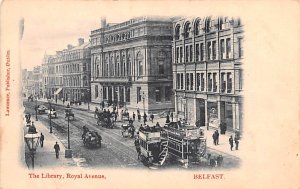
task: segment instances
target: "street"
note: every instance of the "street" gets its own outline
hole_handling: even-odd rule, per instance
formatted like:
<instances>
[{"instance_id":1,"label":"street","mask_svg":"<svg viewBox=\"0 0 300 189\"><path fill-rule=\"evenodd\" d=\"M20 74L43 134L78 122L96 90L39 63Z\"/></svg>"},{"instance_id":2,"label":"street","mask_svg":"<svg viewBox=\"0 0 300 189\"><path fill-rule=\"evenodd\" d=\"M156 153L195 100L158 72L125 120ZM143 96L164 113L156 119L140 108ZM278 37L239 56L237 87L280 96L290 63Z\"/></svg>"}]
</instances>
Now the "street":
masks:
<instances>
[{"instance_id":1,"label":"street","mask_svg":"<svg viewBox=\"0 0 300 189\"><path fill-rule=\"evenodd\" d=\"M105 128L97 125L97 121L94 117L94 113L92 111L80 110L73 108L72 109L75 115L75 119L70 121L70 147L73 151L73 161L80 161L80 166L93 168L98 167L129 168L146 168L138 159L137 153L134 144L134 139L122 137L121 130L121 121L117 122L115 127L112 129ZM51 107L56 109L57 113L57 118L52 118L51 120L53 129L53 133L63 144L67 148L68 144L67 137L67 127L68 123L65 119L65 111L64 113L65 106L58 104L51 104ZM97 131L102 137L102 148L88 148L83 145L83 140L81 139L84 125L93 131ZM240 160L238 157L214 148L214 146L209 146L210 143L208 143L207 153L209 153L213 156L222 155L224 159L222 168L234 168L240 166ZM31 113L31 120L35 121L35 108L36 102L28 102L24 100L25 113ZM47 114L38 115L38 120L50 130L49 125L49 119ZM178 162L166 162L163 168L183 169ZM196 164L190 164L188 168L195 169L205 169ZM158 118L154 121L163 124L165 118ZM38 105L43 104L47 107L49 107L49 103L37 101ZM137 130L141 123L135 120L134 125ZM211 136L207 136L208 140L210 140ZM47 141L46 137L45 141Z\"/></svg>"}]
</instances>

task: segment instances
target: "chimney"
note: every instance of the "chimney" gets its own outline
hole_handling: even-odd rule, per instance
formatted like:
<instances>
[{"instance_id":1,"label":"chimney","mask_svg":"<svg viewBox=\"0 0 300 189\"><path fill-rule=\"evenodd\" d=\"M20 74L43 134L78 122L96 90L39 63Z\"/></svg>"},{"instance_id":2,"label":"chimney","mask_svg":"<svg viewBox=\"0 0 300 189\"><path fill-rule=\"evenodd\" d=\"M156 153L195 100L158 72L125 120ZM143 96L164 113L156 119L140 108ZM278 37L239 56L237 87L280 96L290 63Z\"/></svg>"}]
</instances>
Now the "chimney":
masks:
<instances>
[{"instance_id":1,"label":"chimney","mask_svg":"<svg viewBox=\"0 0 300 189\"><path fill-rule=\"evenodd\" d=\"M68 50L72 49L74 47L70 44L68 44L67 47Z\"/></svg>"},{"instance_id":2,"label":"chimney","mask_svg":"<svg viewBox=\"0 0 300 189\"><path fill-rule=\"evenodd\" d=\"M82 46L80 45L84 44L84 39L83 38L79 38L78 41L78 46Z\"/></svg>"},{"instance_id":3,"label":"chimney","mask_svg":"<svg viewBox=\"0 0 300 189\"><path fill-rule=\"evenodd\" d=\"M101 28L105 28L106 26L106 17L101 17Z\"/></svg>"}]
</instances>

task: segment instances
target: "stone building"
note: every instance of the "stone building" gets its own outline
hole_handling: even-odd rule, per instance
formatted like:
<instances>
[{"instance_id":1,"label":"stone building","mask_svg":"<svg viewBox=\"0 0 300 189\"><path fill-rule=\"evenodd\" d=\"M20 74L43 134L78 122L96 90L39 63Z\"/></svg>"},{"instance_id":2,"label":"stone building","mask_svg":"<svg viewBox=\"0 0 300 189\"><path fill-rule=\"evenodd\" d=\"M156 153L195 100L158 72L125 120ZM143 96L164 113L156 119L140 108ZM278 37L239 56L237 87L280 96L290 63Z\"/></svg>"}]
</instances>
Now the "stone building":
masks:
<instances>
[{"instance_id":1,"label":"stone building","mask_svg":"<svg viewBox=\"0 0 300 189\"><path fill-rule=\"evenodd\" d=\"M38 98L42 97L43 93L42 95L42 73L41 66L35 66L33 69L32 73L34 85L33 91L33 95L37 96Z\"/></svg>"},{"instance_id":2,"label":"stone building","mask_svg":"<svg viewBox=\"0 0 300 189\"><path fill-rule=\"evenodd\" d=\"M206 18L187 18L179 19L173 22L173 40L172 44L173 58L173 85L175 96L175 111L183 118L190 122L205 126L218 127L222 123L226 123L228 130L242 130L243 106L243 72L242 68L243 52L243 28L239 19L230 19L226 17L208 17Z\"/></svg>"},{"instance_id":3,"label":"stone building","mask_svg":"<svg viewBox=\"0 0 300 189\"><path fill-rule=\"evenodd\" d=\"M22 92L23 97L29 97L30 95L34 95L34 84L33 75L33 71L30 71L26 69L23 69L22 72Z\"/></svg>"},{"instance_id":4,"label":"stone building","mask_svg":"<svg viewBox=\"0 0 300 189\"><path fill-rule=\"evenodd\" d=\"M101 28L92 31L90 36L91 40L91 94L92 102L99 103L103 101L110 106L113 103L119 106L125 106L132 111L138 109L148 112L160 112L165 110L174 109L172 94L172 55L171 48L172 36L172 20L168 18L141 17L131 19L125 22L116 24L107 24L104 17L101 21Z\"/></svg>"},{"instance_id":5,"label":"stone building","mask_svg":"<svg viewBox=\"0 0 300 189\"><path fill-rule=\"evenodd\" d=\"M43 80L47 87L46 94L47 92L47 98L52 98L61 100L63 98L68 101L89 101L90 91L90 62L91 60L90 55L89 42L84 42L84 38L79 38L77 46L68 45L66 50L57 51L55 55L44 55L43 74Z\"/></svg>"}]
</instances>

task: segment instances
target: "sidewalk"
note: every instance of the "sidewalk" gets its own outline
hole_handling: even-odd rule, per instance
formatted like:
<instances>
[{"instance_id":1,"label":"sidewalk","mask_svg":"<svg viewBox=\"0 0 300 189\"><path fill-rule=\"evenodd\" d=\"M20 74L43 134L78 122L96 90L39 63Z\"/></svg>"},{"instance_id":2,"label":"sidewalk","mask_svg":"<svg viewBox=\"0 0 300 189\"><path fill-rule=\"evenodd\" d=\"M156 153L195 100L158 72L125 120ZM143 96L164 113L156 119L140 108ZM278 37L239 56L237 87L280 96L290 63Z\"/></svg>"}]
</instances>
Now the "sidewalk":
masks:
<instances>
[{"instance_id":1,"label":"sidewalk","mask_svg":"<svg viewBox=\"0 0 300 189\"><path fill-rule=\"evenodd\" d=\"M65 167L76 166L76 164L72 158L65 158L64 156L65 152L65 148L64 146L57 137L53 134L49 133L49 129L45 126L39 121L34 121L35 126L39 136L42 132L43 134L45 139L43 149L40 144L38 146L34 157L34 166L36 170L36 168L55 167ZM59 142L58 143L60 147L60 154L58 160L56 157L54 149L55 142ZM28 157L26 158L29 168L31 168L31 160L28 155ZM25 148L26 153L29 153L27 146Z\"/></svg>"}]
</instances>

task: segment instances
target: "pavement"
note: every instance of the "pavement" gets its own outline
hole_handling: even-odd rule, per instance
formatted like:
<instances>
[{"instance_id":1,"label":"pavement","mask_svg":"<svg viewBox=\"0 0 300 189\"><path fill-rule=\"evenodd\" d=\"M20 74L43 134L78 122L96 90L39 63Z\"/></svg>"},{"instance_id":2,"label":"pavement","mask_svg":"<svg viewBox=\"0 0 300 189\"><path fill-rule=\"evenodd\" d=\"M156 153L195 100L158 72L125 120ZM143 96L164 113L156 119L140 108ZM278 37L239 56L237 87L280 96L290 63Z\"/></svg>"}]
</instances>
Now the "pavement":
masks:
<instances>
[{"instance_id":1,"label":"pavement","mask_svg":"<svg viewBox=\"0 0 300 189\"><path fill-rule=\"evenodd\" d=\"M36 151L34 158L34 169L38 168L55 167L70 167L77 166L77 163L71 158L65 158L65 148L64 146L59 139L55 135L55 133L50 133L48 128L39 121L35 121L34 116L32 119L32 122L33 120L39 136L42 132L45 138L43 147L39 144ZM31 160L29 156L29 152L27 146L25 146L26 158L27 166L31 168L32 164ZM58 160L55 155L54 146L56 142L58 143L60 147L60 152ZM23 133L27 133L26 128L25 128Z\"/></svg>"},{"instance_id":2,"label":"pavement","mask_svg":"<svg viewBox=\"0 0 300 189\"><path fill-rule=\"evenodd\" d=\"M217 153L219 152L234 156L240 158L240 152L242 148L242 142L240 139L239 144L239 150L235 150L235 143L232 152L230 149L229 141L229 137L232 135L234 138L234 133L229 131L226 132L225 135L219 135L219 143L218 145L214 145L212 136L216 128L212 128L210 127L208 131L206 127L205 129L205 133L207 140L207 146L208 146L210 150L214 151ZM87 111L91 113L94 113L96 106L99 110L100 109L100 105L99 104L91 103L84 103L80 105L72 105L71 108ZM157 118L159 117L155 114L153 124L156 124L158 121L161 126L165 124L166 118ZM57 103L54 101L51 103L58 105L66 106L66 105L71 102L65 100L64 104L61 100L58 100ZM143 117L139 123L137 120L137 115L135 120L134 125L138 125L143 124ZM48 102L47 99L43 99L41 98L37 100L43 102ZM130 117L132 117L132 111L128 110ZM110 109L111 113L112 112L112 108L107 108L106 106L105 110ZM152 125L152 121L148 121L147 124ZM174 121L177 121L176 116L175 114L174 119ZM119 111L120 112L125 109L120 108ZM149 116L148 114L148 118L149 120ZM220 134L220 129L219 132Z\"/></svg>"}]
</instances>

